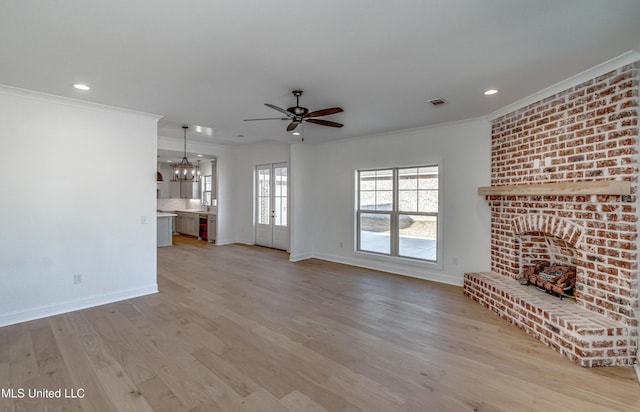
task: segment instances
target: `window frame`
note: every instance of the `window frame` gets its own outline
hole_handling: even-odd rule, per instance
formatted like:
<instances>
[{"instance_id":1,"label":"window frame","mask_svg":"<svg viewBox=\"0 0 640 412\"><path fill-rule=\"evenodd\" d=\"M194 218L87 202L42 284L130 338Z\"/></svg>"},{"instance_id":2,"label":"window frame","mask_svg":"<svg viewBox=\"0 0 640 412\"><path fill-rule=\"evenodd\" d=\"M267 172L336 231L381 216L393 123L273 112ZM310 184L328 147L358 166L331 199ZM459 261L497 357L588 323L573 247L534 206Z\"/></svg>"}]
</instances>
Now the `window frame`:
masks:
<instances>
[{"instance_id":1,"label":"window frame","mask_svg":"<svg viewBox=\"0 0 640 412\"><path fill-rule=\"evenodd\" d=\"M443 263L442 235L443 231L443 209L442 166L441 162L431 162L431 163L415 166L401 166L355 169L355 178L354 233L354 254L381 259L387 261L394 261L442 269ZM438 206L436 212L417 212L400 210L399 204L400 188L400 171L406 169L432 168L437 168L437 192ZM436 217L436 253L435 260L424 259L400 254L400 231L399 224L401 215L409 215L432 216ZM381 171L392 171L392 205L391 210L370 210L361 208L361 198L360 175L364 172L379 172ZM378 252L361 249L361 216L363 214L378 214L390 217L390 238L389 253Z\"/></svg>"}]
</instances>

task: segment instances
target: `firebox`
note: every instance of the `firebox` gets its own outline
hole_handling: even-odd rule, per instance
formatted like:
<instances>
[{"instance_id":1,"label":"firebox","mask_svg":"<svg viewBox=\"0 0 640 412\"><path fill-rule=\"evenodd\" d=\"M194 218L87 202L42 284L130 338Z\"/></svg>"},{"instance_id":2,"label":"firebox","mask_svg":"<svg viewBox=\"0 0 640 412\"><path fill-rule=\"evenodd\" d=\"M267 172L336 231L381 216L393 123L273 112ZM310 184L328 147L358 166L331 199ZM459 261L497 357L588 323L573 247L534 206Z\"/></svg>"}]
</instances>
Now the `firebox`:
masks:
<instances>
[{"instance_id":1,"label":"firebox","mask_svg":"<svg viewBox=\"0 0 640 412\"><path fill-rule=\"evenodd\" d=\"M525 286L532 286L543 292L557 296L562 300L565 297L575 299L577 262L578 261L576 248L564 240L553 236L548 236L543 233L526 233L518 236L518 242L520 246L520 283Z\"/></svg>"}]
</instances>

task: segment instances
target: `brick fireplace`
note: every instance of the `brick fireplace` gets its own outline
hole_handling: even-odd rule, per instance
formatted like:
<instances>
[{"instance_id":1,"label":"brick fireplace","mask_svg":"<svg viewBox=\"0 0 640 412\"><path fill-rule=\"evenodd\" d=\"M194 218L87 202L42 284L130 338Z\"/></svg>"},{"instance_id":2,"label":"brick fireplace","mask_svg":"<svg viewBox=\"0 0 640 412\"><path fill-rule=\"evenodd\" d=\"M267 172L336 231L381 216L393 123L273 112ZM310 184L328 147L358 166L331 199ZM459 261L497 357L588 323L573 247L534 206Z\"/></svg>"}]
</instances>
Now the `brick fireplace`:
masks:
<instances>
[{"instance_id":1,"label":"brick fireplace","mask_svg":"<svg viewBox=\"0 0 640 412\"><path fill-rule=\"evenodd\" d=\"M630 365L636 362L638 339L638 172L639 162L638 113L640 61L612 71L496 119L492 122L491 189L504 188L503 193L485 195L491 210L491 272L465 274L464 293L582 366ZM575 299L559 299L522 285L517 280L523 276L523 264L541 258L569 262L576 266ZM553 187L547 191L526 190L537 187ZM618 191L616 184L626 184L626 190Z\"/></svg>"}]
</instances>

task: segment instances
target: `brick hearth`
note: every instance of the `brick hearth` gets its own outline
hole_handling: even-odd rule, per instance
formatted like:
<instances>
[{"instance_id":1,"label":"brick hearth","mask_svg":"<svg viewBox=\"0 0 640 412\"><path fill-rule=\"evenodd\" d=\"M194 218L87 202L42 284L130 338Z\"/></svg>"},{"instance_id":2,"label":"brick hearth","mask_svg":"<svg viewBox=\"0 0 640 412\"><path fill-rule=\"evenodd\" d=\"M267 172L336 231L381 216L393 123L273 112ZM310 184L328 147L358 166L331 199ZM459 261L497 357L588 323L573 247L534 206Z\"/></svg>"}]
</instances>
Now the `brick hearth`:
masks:
<instances>
[{"instance_id":1,"label":"brick hearth","mask_svg":"<svg viewBox=\"0 0 640 412\"><path fill-rule=\"evenodd\" d=\"M464 294L493 311L500 316L582 366L588 367L597 366L626 365L632 364L632 354L635 350L635 340L629 327L621 323L612 321L603 316L588 310L574 303L560 300L556 297L539 292L532 287L524 287L512 279L489 272L482 273L466 273L464 280Z\"/></svg>"},{"instance_id":2,"label":"brick hearth","mask_svg":"<svg viewBox=\"0 0 640 412\"><path fill-rule=\"evenodd\" d=\"M491 273L469 273L465 275L464 293L583 366L630 365L636 361L638 326L638 195L639 141L638 137L640 61L620 68L498 118L492 121L491 186L600 181L626 181L631 185L630 195L591 194L583 195L560 194L556 195L511 194L486 196L491 210ZM549 255L542 249L549 238L558 239L558 244L576 249L570 259L576 261L576 299L563 301L519 284L516 280L522 276L522 261ZM539 256L531 256L530 251L538 251Z\"/></svg>"}]
</instances>

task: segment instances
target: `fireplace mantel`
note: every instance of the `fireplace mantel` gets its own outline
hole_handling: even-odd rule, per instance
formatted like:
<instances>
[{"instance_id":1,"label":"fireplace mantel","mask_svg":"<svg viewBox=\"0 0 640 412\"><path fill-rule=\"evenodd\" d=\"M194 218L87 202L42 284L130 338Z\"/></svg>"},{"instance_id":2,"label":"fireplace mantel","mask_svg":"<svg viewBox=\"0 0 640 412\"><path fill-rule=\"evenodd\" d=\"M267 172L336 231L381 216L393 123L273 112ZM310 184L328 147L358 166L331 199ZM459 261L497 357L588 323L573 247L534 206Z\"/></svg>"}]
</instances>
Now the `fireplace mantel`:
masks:
<instances>
[{"instance_id":1,"label":"fireplace mantel","mask_svg":"<svg viewBox=\"0 0 640 412\"><path fill-rule=\"evenodd\" d=\"M631 195L631 182L627 181L614 180L606 181L601 181L589 181L525 184L478 187L478 195L491 196L544 195Z\"/></svg>"}]
</instances>

